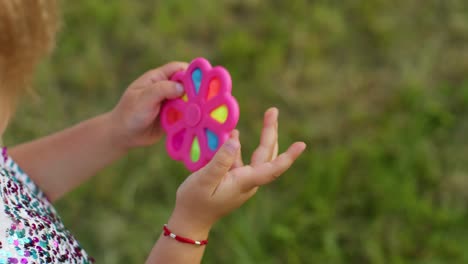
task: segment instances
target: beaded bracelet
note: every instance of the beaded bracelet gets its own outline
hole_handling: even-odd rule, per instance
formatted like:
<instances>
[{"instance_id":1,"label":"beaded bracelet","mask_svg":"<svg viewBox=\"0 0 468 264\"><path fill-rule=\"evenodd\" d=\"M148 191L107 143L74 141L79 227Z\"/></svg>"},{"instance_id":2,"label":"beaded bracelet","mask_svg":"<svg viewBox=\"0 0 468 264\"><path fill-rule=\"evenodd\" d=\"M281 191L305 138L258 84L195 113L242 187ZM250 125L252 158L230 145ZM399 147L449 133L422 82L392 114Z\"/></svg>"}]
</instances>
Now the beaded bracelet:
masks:
<instances>
[{"instance_id":1,"label":"beaded bracelet","mask_svg":"<svg viewBox=\"0 0 468 264\"><path fill-rule=\"evenodd\" d=\"M200 245L206 245L208 242L208 240L199 240L201 241L191 239L179 236L171 232L167 226L167 224L165 224L163 228L164 232L164 236L168 236L174 239L179 242L184 243L196 245L202 246Z\"/></svg>"}]
</instances>

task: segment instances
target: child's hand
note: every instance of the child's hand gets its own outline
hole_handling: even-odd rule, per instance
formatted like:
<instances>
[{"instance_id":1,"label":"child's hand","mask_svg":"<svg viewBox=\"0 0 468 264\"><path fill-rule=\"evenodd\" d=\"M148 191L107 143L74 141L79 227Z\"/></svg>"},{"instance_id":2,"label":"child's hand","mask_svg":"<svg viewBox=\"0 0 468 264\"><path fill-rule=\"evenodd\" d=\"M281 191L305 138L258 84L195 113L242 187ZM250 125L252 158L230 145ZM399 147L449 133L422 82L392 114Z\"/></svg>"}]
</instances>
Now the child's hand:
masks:
<instances>
[{"instance_id":1,"label":"child's hand","mask_svg":"<svg viewBox=\"0 0 468 264\"><path fill-rule=\"evenodd\" d=\"M147 72L132 83L126 90L117 106L110 112L109 118L115 140L120 145L126 148L151 145L161 138L162 132L159 122L156 121L160 112L161 104L165 99L173 99L182 96L184 91L182 86L175 82L168 80L174 73L187 68L188 64L183 62L171 62L161 67Z\"/></svg>"},{"instance_id":2,"label":"child's hand","mask_svg":"<svg viewBox=\"0 0 468 264\"><path fill-rule=\"evenodd\" d=\"M290 146L286 152L278 156L277 130L278 126L277 120L278 111L275 107L265 112L264 124L260 144L253 154L249 165L244 165L241 156L238 130L233 132L230 139L221 147L210 163L190 176L178 189L175 209L168 224L170 228L182 235L203 239L213 224L222 217L240 206L255 194L259 186L267 184L276 179L287 170L304 150L306 146L303 142L297 142Z\"/></svg>"}]
</instances>

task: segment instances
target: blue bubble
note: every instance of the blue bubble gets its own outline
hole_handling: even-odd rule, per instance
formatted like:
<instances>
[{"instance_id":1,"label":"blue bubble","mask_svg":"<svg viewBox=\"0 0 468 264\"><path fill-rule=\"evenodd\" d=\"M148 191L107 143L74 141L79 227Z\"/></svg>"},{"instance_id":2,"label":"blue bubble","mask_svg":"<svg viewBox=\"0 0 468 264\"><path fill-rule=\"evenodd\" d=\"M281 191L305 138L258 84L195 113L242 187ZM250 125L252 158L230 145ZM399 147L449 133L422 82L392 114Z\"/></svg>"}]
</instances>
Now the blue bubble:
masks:
<instances>
[{"instance_id":1,"label":"blue bubble","mask_svg":"<svg viewBox=\"0 0 468 264\"><path fill-rule=\"evenodd\" d=\"M217 149L219 145L219 141L217 136L211 131L207 129L206 128L206 133L208 142L208 146L210 150L214 151L217 150Z\"/></svg>"},{"instance_id":2,"label":"blue bubble","mask_svg":"<svg viewBox=\"0 0 468 264\"><path fill-rule=\"evenodd\" d=\"M201 70L197 68L197 69L194 70L192 74L192 78L195 88L196 95L199 92L202 79L202 74Z\"/></svg>"}]
</instances>

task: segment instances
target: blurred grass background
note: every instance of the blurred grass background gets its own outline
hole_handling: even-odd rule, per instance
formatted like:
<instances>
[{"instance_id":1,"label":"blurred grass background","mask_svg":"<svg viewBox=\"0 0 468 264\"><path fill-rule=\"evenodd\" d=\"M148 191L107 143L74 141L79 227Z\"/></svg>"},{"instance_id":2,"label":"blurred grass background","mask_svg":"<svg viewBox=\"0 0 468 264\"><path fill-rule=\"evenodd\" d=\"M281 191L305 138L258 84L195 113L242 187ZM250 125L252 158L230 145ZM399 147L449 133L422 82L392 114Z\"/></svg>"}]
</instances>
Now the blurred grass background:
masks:
<instances>
[{"instance_id":1,"label":"blurred grass background","mask_svg":"<svg viewBox=\"0 0 468 264\"><path fill-rule=\"evenodd\" d=\"M283 178L260 191L254 199L215 226L203 263L468 263L468 41L468 2L463 0L365 0L359 1L293 0L289 1L231 0L170 1L128 0L106 1L83 0L79 1L62 1L63 25L55 54L41 66L36 83L40 99L28 98L23 104L5 138L9 145L46 135L112 108L128 84L145 71L173 60L189 61L198 56L207 57L213 64L226 66L233 76L233 94L238 98L241 109L240 130L245 158L254 149L258 141L263 111L273 105L280 108L280 143L283 148L295 140L305 140L310 148ZM136 150L57 203L66 224L98 263L143 263L171 211L177 187L188 174L182 165L168 159L162 143L150 148Z\"/></svg>"}]
</instances>

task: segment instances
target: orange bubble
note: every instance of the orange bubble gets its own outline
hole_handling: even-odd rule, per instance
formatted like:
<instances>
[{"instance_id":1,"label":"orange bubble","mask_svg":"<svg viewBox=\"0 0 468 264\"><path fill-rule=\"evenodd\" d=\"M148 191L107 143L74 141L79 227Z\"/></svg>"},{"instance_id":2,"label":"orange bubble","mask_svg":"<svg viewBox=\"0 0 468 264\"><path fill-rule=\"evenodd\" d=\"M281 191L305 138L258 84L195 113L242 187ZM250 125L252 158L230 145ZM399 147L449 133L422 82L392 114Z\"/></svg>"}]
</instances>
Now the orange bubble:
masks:
<instances>
[{"instance_id":1,"label":"orange bubble","mask_svg":"<svg viewBox=\"0 0 468 264\"><path fill-rule=\"evenodd\" d=\"M213 97L217 95L219 92L221 84L218 78L215 78L210 81L209 86L207 98L207 100L209 100Z\"/></svg>"}]
</instances>

